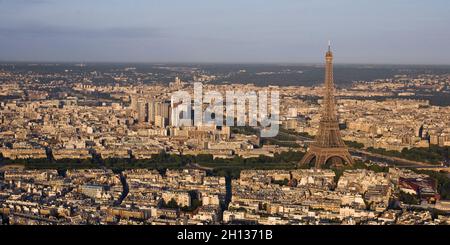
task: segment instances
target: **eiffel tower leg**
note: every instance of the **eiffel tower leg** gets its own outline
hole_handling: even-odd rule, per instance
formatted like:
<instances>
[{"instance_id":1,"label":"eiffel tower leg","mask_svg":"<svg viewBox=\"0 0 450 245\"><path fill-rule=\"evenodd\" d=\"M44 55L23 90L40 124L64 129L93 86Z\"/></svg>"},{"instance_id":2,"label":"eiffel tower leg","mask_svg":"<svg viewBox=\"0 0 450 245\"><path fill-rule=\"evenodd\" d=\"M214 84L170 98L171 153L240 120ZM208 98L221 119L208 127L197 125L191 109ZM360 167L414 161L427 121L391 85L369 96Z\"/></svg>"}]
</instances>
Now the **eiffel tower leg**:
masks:
<instances>
[{"instance_id":1,"label":"eiffel tower leg","mask_svg":"<svg viewBox=\"0 0 450 245\"><path fill-rule=\"evenodd\" d=\"M352 159L351 155L345 155L344 159L347 164L352 165L354 164L353 157Z\"/></svg>"},{"instance_id":2,"label":"eiffel tower leg","mask_svg":"<svg viewBox=\"0 0 450 245\"><path fill-rule=\"evenodd\" d=\"M319 154L316 159L316 163L315 165L317 169L319 169L324 165L325 165L327 159L326 155L322 154Z\"/></svg>"},{"instance_id":3,"label":"eiffel tower leg","mask_svg":"<svg viewBox=\"0 0 450 245\"><path fill-rule=\"evenodd\" d=\"M300 165L305 165L310 164L313 159L315 156L315 154L311 152L307 152L303 157L300 162Z\"/></svg>"}]
</instances>

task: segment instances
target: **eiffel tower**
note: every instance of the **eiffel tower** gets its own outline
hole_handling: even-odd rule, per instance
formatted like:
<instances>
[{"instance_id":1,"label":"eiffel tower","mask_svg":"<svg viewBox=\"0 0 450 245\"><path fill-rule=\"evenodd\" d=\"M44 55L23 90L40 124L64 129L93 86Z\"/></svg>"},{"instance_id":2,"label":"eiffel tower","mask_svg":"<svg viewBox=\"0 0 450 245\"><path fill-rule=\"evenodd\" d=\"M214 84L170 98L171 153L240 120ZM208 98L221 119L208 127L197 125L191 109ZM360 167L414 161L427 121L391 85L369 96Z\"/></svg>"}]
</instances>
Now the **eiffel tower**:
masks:
<instances>
[{"instance_id":1,"label":"eiffel tower","mask_svg":"<svg viewBox=\"0 0 450 245\"><path fill-rule=\"evenodd\" d=\"M341 137L337 116L334 92L335 90L333 76L333 54L331 50L331 44L329 43L325 58L326 59L325 74L325 82L324 95L319 129L314 142L310 144L308 151L302 159L300 164L314 164L316 168L320 168L323 166L341 166L345 164L354 164L353 160L344 142Z\"/></svg>"}]
</instances>

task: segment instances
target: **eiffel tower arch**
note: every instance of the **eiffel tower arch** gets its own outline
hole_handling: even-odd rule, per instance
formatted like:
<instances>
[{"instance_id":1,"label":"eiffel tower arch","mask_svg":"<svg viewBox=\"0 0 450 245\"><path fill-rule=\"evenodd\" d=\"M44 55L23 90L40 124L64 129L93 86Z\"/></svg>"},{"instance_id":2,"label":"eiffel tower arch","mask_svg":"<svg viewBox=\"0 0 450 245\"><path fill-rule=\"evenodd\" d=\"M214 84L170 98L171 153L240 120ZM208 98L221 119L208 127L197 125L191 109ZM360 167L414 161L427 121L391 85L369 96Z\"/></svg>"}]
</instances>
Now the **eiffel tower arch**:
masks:
<instances>
[{"instance_id":1,"label":"eiffel tower arch","mask_svg":"<svg viewBox=\"0 0 450 245\"><path fill-rule=\"evenodd\" d=\"M300 165L309 165L314 164L314 168L320 168L327 165L333 165L337 166L346 165L352 165L354 162L341 136L337 116L335 96L334 93L335 91L333 75L333 54L331 51L331 47L329 44L328 50L325 56L326 61L325 72L325 82L323 100L323 104L321 110L321 119L319 125L319 129L314 142L310 144L309 149L300 162Z\"/></svg>"}]
</instances>

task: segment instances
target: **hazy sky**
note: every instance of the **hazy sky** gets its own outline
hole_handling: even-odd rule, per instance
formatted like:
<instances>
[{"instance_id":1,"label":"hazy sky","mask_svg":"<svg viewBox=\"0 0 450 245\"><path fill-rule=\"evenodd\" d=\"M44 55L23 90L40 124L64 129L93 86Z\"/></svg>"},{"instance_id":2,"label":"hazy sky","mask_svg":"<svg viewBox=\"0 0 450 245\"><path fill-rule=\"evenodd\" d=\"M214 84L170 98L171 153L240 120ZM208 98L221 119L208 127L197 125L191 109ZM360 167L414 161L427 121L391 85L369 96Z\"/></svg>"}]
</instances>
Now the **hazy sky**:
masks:
<instances>
[{"instance_id":1,"label":"hazy sky","mask_svg":"<svg viewBox=\"0 0 450 245\"><path fill-rule=\"evenodd\" d=\"M92 61L183 62L321 62L328 40L332 40L337 62L350 63L450 64L450 1L446 0L247 0L76 0L0 0L0 61L68 61L85 62Z\"/></svg>"}]
</instances>

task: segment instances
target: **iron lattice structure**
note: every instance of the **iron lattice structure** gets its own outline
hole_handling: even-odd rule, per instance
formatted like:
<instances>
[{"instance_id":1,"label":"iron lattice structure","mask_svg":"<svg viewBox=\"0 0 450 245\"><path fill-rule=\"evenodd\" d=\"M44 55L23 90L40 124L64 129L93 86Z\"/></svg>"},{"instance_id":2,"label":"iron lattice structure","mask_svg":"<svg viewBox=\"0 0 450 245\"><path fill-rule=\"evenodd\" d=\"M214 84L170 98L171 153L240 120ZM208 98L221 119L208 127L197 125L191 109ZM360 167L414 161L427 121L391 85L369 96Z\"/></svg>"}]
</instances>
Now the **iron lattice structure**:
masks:
<instances>
[{"instance_id":1,"label":"iron lattice structure","mask_svg":"<svg viewBox=\"0 0 450 245\"><path fill-rule=\"evenodd\" d=\"M316 168L320 168L326 164L340 165L343 164L354 164L353 160L340 134L336 108L335 91L333 75L333 54L331 50L331 46L329 44L328 49L325 57L326 61L325 72L325 82L320 124L319 125L319 129L314 142L310 144L308 151L302 159L300 164L310 164L314 163Z\"/></svg>"}]
</instances>

